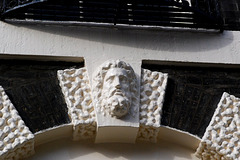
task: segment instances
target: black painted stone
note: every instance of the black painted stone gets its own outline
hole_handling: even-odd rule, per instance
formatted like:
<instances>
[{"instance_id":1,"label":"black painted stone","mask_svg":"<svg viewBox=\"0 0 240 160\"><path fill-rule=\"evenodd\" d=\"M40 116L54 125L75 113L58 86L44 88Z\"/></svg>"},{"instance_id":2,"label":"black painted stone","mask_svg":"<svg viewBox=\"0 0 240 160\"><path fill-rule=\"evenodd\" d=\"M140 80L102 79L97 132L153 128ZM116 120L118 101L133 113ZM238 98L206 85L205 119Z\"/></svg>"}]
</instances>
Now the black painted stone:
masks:
<instances>
[{"instance_id":1,"label":"black painted stone","mask_svg":"<svg viewBox=\"0 0 240 160\"><path fill-rule=\"evenodd\" d=\"M227 68L211 68L183 66L172 66L150 65L144 64L143 68L149 69L153 71L158 71L169 74L168 85L167 87L165 100L163 108L161 124L163 125L186 131L195 135L202 137L206 129L221 98L223 92L227 92L240 98L240 69Z\"/></svg>"},{"instance_id":2,"label":"black painted stone","mask_svg":"<svg viewBox=\"0 0 240 160\"><path fill-rule=\"evenodd\" d=\"M73 66L82 67L83 63L52 62L29 61L15 60L0 60L0 84L5 90L10 99L18 111L23 120L33 133L38 132L38 131L70 122L67 112L67 108L62 94L61 89L58 84L57 74L57 70L69 68Z\"/></svg>"}]
</instances>

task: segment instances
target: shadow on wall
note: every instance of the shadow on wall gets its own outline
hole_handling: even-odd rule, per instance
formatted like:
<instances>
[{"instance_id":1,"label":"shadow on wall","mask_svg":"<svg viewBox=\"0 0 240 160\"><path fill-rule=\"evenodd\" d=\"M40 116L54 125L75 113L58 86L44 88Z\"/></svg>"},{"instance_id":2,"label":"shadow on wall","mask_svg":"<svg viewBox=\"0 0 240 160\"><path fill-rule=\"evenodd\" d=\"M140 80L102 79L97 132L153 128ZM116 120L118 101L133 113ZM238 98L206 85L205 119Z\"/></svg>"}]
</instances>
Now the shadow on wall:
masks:
<instances>
[{"instance_id":1,"label":"shadow on wall","mask_svg":"<svg viewBox=\"0 0 240 160\"><path fill-rule=\"evenodd\" d=\"M72 38L81 39L109 44L116 45L125 46L143 49L156 50L166 51L173 52L196 52L203 51L218 50L227 46L233 42L234 37L232 32L225 32L221 33L215 32L202 32L192 31L168 30L152 29L148 30L126 29L107 28L103 28L80 26L69 27L67 26L53 26L21 24L13 25L17 26L40 31Z\"/></svg>"}]
</instances>

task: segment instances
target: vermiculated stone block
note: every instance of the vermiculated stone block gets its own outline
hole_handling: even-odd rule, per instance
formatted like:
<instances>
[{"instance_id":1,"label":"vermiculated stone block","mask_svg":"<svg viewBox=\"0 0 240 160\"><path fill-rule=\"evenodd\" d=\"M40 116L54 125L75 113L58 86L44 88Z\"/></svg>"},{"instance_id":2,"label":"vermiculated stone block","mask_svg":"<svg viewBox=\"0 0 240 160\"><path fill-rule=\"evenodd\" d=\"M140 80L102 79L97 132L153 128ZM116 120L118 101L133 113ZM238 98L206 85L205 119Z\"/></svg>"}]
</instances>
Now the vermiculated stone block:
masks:
<instances>
[{"instance_id":1,"label":"vermiculated stone block","mask_svg":"<svg viewBox=\"0 0 240 160\"><path fill-rule=\"evenodd\" d=\"M168 75L160 72L150 72L152 71L146 69L142 69L141 87L140 108L140 129L138 135L138 139L152 142L156 142L161 121L161 116L164 99L167 82Z\"/></svg>"},{"instance_id":2,"label":"vermiculated stone block","mask_svg":"<svg viewBox=\"0 0 240 160\"><path fill-rule=\"evenodd\" d=\"M86 68L81 68L79 69L73 69L59 70L58 73L58 78L67 104L69 117L70 117L74 128L73 129L73 139L76 140L92 138L94 138L96 131L96 127L95 116L94 107L92 103L91 95L91 91L89 83L89 81L87 73Z\"/></svg>"},{"instance_id":3,"label":"vermiculated stone block","mask_svg":"<svg viewBox=\"0 0 240 160\"><path fill-rule=\"evenodd\" d=\"M200 158L204 160L216 160L214 159L223 160L235 160L240 159L240 109L240 99L228 94L229 93L224 93L221 99L209 125L207 128L205 133L197 150L196 155Z\"/></svg>"},{"instance_id":4,"label":"vermiculated stone block","mask_svg":"<svg viewBox=\"0 0 240 160\"><path fill-rule=\"evenodd\" d=\"M11 102L1 86L0 87L0 159L2 160L19 159L23 159L34 154L34 136L29 129L25 124L19 115L17 111Z\"/></svg>"}]
</instances>

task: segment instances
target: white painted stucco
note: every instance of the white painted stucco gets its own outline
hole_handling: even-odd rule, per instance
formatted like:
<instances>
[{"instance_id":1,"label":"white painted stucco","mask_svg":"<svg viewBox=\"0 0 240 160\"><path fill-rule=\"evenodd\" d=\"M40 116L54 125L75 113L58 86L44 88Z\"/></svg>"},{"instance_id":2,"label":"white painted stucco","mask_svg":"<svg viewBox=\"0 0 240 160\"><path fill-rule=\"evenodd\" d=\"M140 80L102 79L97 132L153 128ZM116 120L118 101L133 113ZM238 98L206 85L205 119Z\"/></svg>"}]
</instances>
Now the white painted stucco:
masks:
<instances>
[{"instance_id":1,"label":"white painted stucco","mask_svg":"<svg viewBox=\"0 0 240 160\"><path fill-rule=\"evenodd\" d=\"M222 33L200 32L164 30L139 30L127 29L101 28L78 27L30 25L13 25L0 22L0 54L7 54L30 55L60 56L79 57L84 57L89 72L90 80L93 71L102 63L109 59L120 59L129 63L133 66L135 72L140 73L140 67L138 67L143 59L149 60L170 61L198 62L207 63L222 63L239 64L240 58L238 44L240 40L240 32L236 32L226 31Z\"/></svg>"}]
</instances>

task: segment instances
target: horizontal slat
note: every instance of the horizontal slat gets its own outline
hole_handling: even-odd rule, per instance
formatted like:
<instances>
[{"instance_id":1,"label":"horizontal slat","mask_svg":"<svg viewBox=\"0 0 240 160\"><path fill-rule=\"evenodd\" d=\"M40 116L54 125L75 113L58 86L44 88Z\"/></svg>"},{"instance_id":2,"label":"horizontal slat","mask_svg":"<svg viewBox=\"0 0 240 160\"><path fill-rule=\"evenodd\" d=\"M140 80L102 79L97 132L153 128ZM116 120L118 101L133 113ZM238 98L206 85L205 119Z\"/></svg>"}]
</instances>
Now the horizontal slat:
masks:
<instances>
[{"instance_id":1,"label":"horizontal slat","mask_svg":"<svg viewBox=\"0 0 240 160\"><path fill-rule=\"evenodd\" d=\"M167 13L159 15L150 15L146 14L146 15L139 14L135 14L133 13L130 17L128 13L116 15L118 14L113 14L107 13L109 14L104 13L90 12L84 12L82 13L73 11L69 11L61 12L49 10L43 10L35 9L37 10L31 9L30 8L29 12L23 13L22 14L23 19L25 15L26 18L29 18L29 14L33 19L35 15L36 16L40 17L42 15L52 15L52 17L59 17L58 20L60 17L64 17L64 19L68 16L75 17L80 21L85 18L89 18L89 17L93 19L97 18L101 18L103 19L108 18L125 19L140 20L144 20L149 21L147 20L163 21L161 20L180 22L193 22L193 23L197 21L201 22L203 20L201 19L194 19L194 15L193 15L186 17L184 15L178 14ZM205 23L207 22L209 21L205 21ZM20 15L19 12L18 15Z\"/></svg>"},{"instance_id":2,"label":"horizontal slat","mask_svg":"<svg viewBox=\"0 0 240 160\"><path fill-rule=\"evenodd\" d=\"M120 24L137 25L165 26L181 27L196 28L219 28L218 21L213 19L211 16L205 16L208 14L201 14L204 12L199 12L187 6L185 6L180 3L174 2L167 0L79 0L49 0L45 2L25 7L12 12L5 15L5 18L11 18L24 20L25 19L39 20L58 21L94 22L99 23L106 23L114 25Z\"/></svg>"},{"instance_id":3,"label":"horizontal slat","mask_svg":"<svg viewBox=\"0 0 240 160\"><path fill-rule=\"evenodd\" d=\"M48 15L44 14L28 15L18 14L18 18L21 19L28 19L43 20L65 21L70 21L89 22L97 22L114 23L118 22L118 24L140 25L144 25L163 26L189 27L198 28L202 28L200 27L209 28L213 28L213 24L207 23L201 23L201 21L197 22L199 23L195 22L187 21L183 19L165 18L160 18L156 20L152 19L147 19L149 20L138 18L133 19L135 20L129 21L129 19L119 18L116 22L116 19L107 17L94 17L88 16L81 18L78 17L80 16L68 16L60 15L62 16L56 15ZM218 27L216 26L214 25L214 27Z\"/></svg>"}]
</instances>

